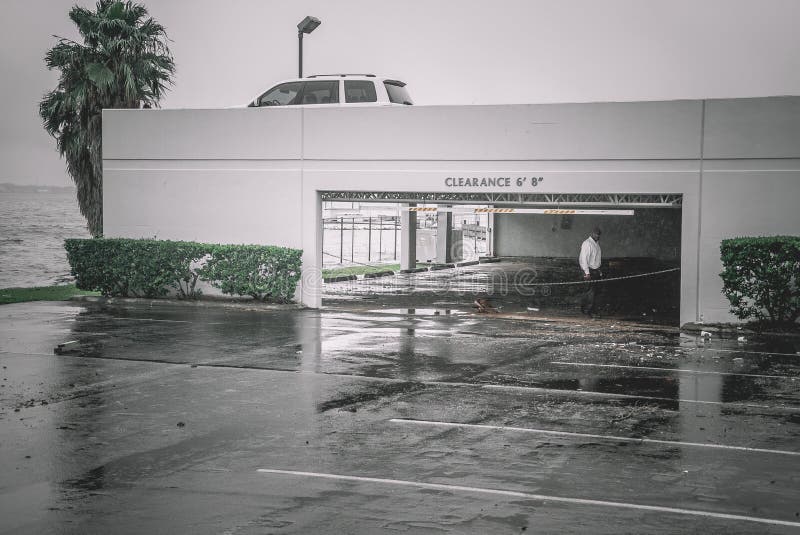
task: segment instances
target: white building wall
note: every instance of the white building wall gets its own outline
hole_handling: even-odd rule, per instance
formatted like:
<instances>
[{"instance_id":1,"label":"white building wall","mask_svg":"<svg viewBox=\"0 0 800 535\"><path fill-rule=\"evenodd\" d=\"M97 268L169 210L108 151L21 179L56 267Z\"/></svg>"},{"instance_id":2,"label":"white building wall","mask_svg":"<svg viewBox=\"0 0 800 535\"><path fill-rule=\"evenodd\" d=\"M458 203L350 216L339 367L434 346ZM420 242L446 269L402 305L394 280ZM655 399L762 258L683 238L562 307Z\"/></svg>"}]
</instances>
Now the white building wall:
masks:
<instances>
[{"instance_id":1,"label":"white building wall","mask_svg":"<svg viewBox=\"0 0 800 535\"><path fill-rule=\"evenodd\" d=\"M300 160L302 153L301 110L290 108L270 108L268 113L263 113L266 109L233 108L229 109L186 109L164 110L151 109L133 110L103 110L103 160L148 160L169 161L182 160L203 161L220 160L227 161Z\"/></svg>"},{"instance_id":2,"label":"white building wall","mask_svg":"<svg viewBox=\"0 0 800 535\"><path fill-rule=\"evenodd\" d=\"M697 286L699 291L696 315L707 321L736 321L729 311L729 304L721 292L722 284L719 275L722 270L719 247L722 239L744 236L800 235L800 97L776 97L763 99L710 100L706 102L703 170L701 187L702 197L697 232L699 236Z\"/></svg>"},{"instance_id":3,"label":"white building wall","mask_svg":"<svg viewBox=\"0 0 800 535\"><path fill-rule=\"evenodd\" d=\"M499 192L580 193L682 193L681 322L693 321L702 313L708 322L731 319L719 304L719 270L709 247L719 240L723 228L758 229L766 233L789 233L797 218L785 211L791 195L796 199L797 164L786 158L800 158L798 146L783 138L800 130L799 98L708 102L692 101L590 104L369 108L178 110L109 110L104 113L104 227L107 236L152 237L213 242L275 244L304 249L301 299L309 306L319 306L319 269L322 265L319 191ZM750 213L727 208L710 196L722 188L721 198L739 198L726 177L744 177L740 160L731 161L740 150L743 158L761 158L753 163L774 181L776 209L771 206ZM507 188L448 187L446 177L545 177L535 188L512 180ZM762 150L749 147L747 129L761 136ZM712 155L725 155L728 167L716 170L711 164ZM759 188L744 179L742 194Z\"/></svg>"},{"instance_id":4,"label":"white building wall","mask_svg":"<svg viewBox=\"0 0 800 535\"><path fill-rule=\"evenodd\" d=\"M800 157L800 96L784 97L705 100L705 131L703 152L705 159L788 159Z\"/></svg>"},{"instance_id":5,"label":"white building wall","mask_svg":"<svg viewBox=\"0 0 800 535\"><path fill-rule=\"evenodd\" d=\"M304 116L304 158L313 160L422 161L449 161L461 163L476 161L509 162L551 160L680 159L699 158L701 103L697 101L538 105L393 107L309 109ZM465 169L457 164L453 169Z\"/></svg>"},{"instance_id":6,"label":"white building wall","mask_svg":"<svg viewBox=\"0 0 800 535\"><path fill-rule=\"evenodd\" d=\"M723 269L720 257L720 243L722 239L745 236L800 235L800 159L782 163L790 169L757 169L755 165L746 165L742 162L716 162L706 165L714 170L705 169L703 182L702 235L699 254L700 264L699 288L700 308L699 312L705 321L735 321L733 317L729 316L729 303L721 292L722 286L719 274ZM762 162L762 167L769 166L767 162Z\"/></svg>"},{"instance_id":7,"label":"white building wall","mask_svg":"<svg viewBox=\"0 0 800 535\"><path fill-rule=\"evenodd\" d=\"M153 167L150 161L134 169L117 167L106 170L104 187L105 235L219 243L265 244L299 248L302 240L298 214L301 203L301 171L297 167L276 170L255 168L248 169L214 168L205 161L182 169Z\"/></svg>"},{"instance_id":8,"label":"white building wall","mask_svg":"<svg viewBox=\"0 0 800 535\"><path fill-rule=\"evenodd\" d=\"M276 113L251 113L246 109L206 110L108 110L104 112L104 233L110 237L137 237L227 243L246 243L301 247L302 235L298 217L302 203L301 157L302 149L300 109L275 109Z\"/></svg>"}]
</instances>

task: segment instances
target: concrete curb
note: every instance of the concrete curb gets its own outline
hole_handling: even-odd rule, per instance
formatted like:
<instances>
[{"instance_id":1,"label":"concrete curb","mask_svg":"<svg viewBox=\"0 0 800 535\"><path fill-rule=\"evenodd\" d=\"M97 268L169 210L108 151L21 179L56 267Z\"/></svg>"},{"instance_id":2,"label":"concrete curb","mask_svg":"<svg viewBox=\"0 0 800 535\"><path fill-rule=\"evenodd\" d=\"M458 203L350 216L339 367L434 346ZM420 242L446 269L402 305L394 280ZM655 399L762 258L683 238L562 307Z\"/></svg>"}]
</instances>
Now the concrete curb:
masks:
<instances>
[{"instance_id":1,"label":"concrete curb","mask_svg":"<svg viewBox=\"0 0 800 535\"><path fill-rule=\"evenodd\" d=\"M776 331L759 331L750 327L746 324L726 323L697 323L689 322L680 327L680 331L695 334L699 334L703 331L716 334L720 337L729 338L733 338L744 335L753 336L783 337L796 338L800 338L800 325L797 330L784 332Z\"/></svg>"},{"instance_id":2,"label":"concrete curb","mask_svg":"<svg viewBox=\"0 0 800 535\"><path fill-rule=\"evenodd\" d=\"M703 331L720 333L721 332L729 332L731 333L742 332L744 329L743 325L739 325L730 323L726 324L721 323L715 324L709 324L689 322L681 326L681 330L689 332L699 332Z\"/></svg>"},{"instance_id":3,"label":"concrete curb","mask_svg":"<svg viewBox=\"0 0 800 535\"><path fill-rule=\"evenodd\" d=\"M481 262L477 261L470 261L460 262L456 263L456 267L465 267L470 266L477 265Z\"/></svg>"},{"instance_id":4,"label":"concrete curb","mask_svg":"<svg viewBox=\"0 0 800 535\"><path fill-rule=\"evenodd\" d=\"M430 271L435 271L453 268L457 266L453 263L447 263L445 264L435 264L430 267Z\"/></svg>"},{"instance_id":5,"label":"concrete curb","mask_svg":"<svg viewBox=\"0 0 800 535\"><path fill-rule=\"evenodd\" d=\"M501 259L497 257L481 257L478 262L481 264L488 263L496 263L501 261Z\"/></svg>"},{"instance_id":6,"label":"concrete curb","mask_svg":"<svg viewBox=\"0 0 800 535\"><path fill-rule=\"evenodd\" d=\"M344 282L347 281L357 280L357 275L342 275L340 276L331 277L327 278L323 278L323 282L326 283Z\"/></svg>"},{"instance_id":7,"label":"concrete curb","mask_svg":"<svg viewBox=\"0 0 800 535\"><path fill-rule=\"evenodd\" d=\"M393 276L395 271L387 270L386 271L382 271L364 274L363 278L366 279L381 278L379 277Z\"/></svg>"},{"instance_id":8,"label":"concrete curb","mask_svg":"<svg viewBox=\"0 0 800 535\"><path fill-rule=\"evenodd\" d=\"M404 274L419 273L428 271L428 267L420 267L422 268L403 269L399 271L399 273Z\"/></svg>"}]
</instances>

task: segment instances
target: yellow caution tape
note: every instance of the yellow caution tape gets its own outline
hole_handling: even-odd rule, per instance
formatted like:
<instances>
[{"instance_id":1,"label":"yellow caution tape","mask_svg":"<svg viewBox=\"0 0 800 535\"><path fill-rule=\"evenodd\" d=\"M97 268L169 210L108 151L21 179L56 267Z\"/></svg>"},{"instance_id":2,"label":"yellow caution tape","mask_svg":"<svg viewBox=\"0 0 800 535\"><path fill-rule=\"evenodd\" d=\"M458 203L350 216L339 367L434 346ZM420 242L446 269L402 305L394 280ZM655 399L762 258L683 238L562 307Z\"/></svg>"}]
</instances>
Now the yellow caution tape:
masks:
<instances>
[{"instance_id":1,"label":"yellow caution tape","mask_svg":"<svg viewBox=\"0 0 800 535\"><path fill-rule=\"evenodd\" d=\"M510 208L476 208L473 213L514 213L516 209Z\"/></svg>"}]
</instances>

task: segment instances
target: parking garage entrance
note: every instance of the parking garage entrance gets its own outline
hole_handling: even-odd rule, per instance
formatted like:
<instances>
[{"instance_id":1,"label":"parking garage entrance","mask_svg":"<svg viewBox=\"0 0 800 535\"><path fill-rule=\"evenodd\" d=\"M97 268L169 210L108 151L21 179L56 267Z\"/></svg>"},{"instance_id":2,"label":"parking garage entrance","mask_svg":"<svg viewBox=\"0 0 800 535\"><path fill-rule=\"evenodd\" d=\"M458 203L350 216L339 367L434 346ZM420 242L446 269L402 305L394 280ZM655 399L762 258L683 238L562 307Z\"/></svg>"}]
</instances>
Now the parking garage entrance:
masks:
<instances>
[{"instance_id":1,"label":"parking garage entrance","mask_svg":"<svg viewBox=\"0 0 800 535\"><path fill-rule=\"evenodd\" d=\"M322 228L323 304L327 306L358 303L377 307L483 312L476 301L489 303L488 313L564 316L580 316L580 303L591 286L596 287L599 316L615 319L664 324L679 323L682 201L682 194L525 194L322 191ZM603 280L595 283L583 281L577 260L580 246L596 226L602 229Z\"/></svg>"}]
</instances>

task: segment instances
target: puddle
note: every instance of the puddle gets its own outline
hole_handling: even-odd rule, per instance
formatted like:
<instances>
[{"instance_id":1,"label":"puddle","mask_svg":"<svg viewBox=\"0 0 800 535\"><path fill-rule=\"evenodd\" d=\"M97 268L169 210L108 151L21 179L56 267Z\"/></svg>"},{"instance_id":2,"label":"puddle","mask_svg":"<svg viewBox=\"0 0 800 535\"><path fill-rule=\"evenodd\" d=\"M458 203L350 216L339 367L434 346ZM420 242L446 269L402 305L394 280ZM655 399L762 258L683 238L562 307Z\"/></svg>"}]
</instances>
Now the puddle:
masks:
<instances>
[{"instance_id":1,"label":"puddle","mask_svg":"<svg viewBox=\"0 0 800 535\"><path fill-rule=\"evenodd\" d=\"M379 313L383 313L400 314L422 316L437 316L441 315L445 316L456 315L463 315L467 313L463 311L444 308L396 308L392 309L377 309L371 310L368 312Z\"/></svg>"}]
</instances>

